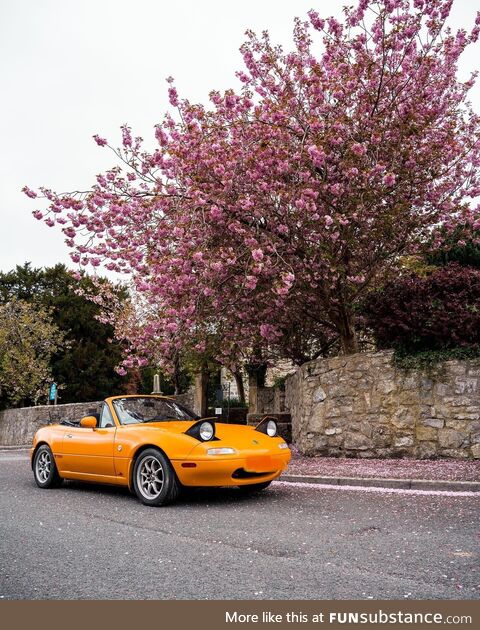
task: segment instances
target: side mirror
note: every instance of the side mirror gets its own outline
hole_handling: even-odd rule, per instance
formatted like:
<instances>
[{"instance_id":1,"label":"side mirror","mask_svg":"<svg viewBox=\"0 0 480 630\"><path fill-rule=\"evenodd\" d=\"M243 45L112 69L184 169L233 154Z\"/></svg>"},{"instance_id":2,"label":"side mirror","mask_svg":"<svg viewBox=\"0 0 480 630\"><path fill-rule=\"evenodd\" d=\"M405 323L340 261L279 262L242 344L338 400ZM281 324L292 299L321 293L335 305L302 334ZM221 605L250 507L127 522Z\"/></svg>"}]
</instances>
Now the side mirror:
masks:
<instances>
[{"instance_id":1,"label":"side mirror","mask_svg":"<svg viewBox=\"0 0 480 630\"><path fill-rule=\"evenodd\" d=\"M96 428L97 424L97 419L93 416L86 416L80 420L80 426L84 428Z\"/></svg>"}]
</instances>

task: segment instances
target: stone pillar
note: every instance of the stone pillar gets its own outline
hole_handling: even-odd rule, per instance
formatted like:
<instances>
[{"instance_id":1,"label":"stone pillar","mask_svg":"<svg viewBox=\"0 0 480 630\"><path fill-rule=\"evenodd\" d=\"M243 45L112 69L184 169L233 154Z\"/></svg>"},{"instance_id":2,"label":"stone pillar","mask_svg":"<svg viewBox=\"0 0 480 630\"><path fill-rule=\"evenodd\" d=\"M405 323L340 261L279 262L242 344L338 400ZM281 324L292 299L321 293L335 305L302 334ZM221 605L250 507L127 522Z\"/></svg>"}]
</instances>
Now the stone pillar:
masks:
<instances>
[{"instance_id":1,"label":"stone pillar","mask_svg":"<svg viewBox=\"0 0 480 630\"><path fill-rule=\"evenodd\" d=\"M259 413L259 390L265 386L265 382L267 367L267 363L257 363L255 364L249 364L245 365L249 380L249 413Z\"/></svg>"},{"instance_id":2,"label":"stone pillar","mask_svg":"<svg viewBox=\"0 0 480 630\"><path fill-rule=\"evenodd\" d=\"M200 371L195 374L194 406L194 412L201 417L206 416L207 412L207 392L208 376L208 372L204 371Z\"/></svg>"},{"instance_id":3,"label":"stone pillar","mask_svg":"<svg viewBox=\"0 0 480 630\"><path fill-rule=\"evenodd\" d=\"M249 414L253 413L253 414L257 413L258 407L258 377L257 372L251 371L248 377L249 388L248 399L248 410Z\"/></svg>"}]
</instances>

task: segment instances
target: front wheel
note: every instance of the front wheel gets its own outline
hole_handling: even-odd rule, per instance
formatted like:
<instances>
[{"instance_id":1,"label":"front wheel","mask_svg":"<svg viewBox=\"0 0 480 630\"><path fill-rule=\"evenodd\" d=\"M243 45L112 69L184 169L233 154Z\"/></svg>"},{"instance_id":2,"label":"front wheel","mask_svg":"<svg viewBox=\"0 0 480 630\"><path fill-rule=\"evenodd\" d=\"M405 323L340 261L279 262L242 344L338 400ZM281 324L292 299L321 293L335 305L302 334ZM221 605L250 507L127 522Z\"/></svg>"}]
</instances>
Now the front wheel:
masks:
<instances>
[{"instance_id":1,"label":"front wheel","mask_svg":"<svg viewBox=\"0 0 480 630\"><path fill-rule=\"evenodd\" d=\"M34 456L33 469L35 481L38 487L43 489L59 487L63 480L58 473L53 454L49 446L45 444L39 447Z\"/></svg>"},{"instance_id":2,"label":"front wheel","mask_svg":"<svg viewBox=\"0 0 480 630\"><path fill-rule=\"evenodd\" d=\"M238 486L239 489L246 494L251 493L257 492L265 489L271 484L271 480L266 482L259 483L257 484L253 484Z\"/></svg>"},{"instance_id":3,"label":"front wheel","mask_svg":"<svg viewBox=\"0 0 480 630\"><path fill-rule=\"evenodd\" d=\"M142 452L138 457L135 462L133 473L133 486L137 496L143 504L150 506L161 506L175 501L179 495L180 487L177 477L168 459L158 449L150 448Z\"/></svg>"}]
</instances>

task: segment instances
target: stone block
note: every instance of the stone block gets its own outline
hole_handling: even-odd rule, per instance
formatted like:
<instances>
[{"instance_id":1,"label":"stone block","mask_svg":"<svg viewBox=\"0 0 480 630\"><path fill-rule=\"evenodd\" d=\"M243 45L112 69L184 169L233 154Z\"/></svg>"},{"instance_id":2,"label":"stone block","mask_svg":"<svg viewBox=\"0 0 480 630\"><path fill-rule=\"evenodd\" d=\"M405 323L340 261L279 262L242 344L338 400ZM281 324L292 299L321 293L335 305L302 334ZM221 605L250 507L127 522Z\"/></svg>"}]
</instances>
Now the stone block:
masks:
<instances>
[{"instance_id":1,"label":"stone block","mask_svg":"<svg viewBox=\"0 0 480 630\"><path fill-rule=\"evenodd\" d=\"M394 426L398 428L407 428L415 426L415 419L411 411L404 407L395 411L392 417L391 421Z\"/></svg>"},{"instance_id":2,"label":"stone block","mask_svg":"<svg viewBox=\"0 0 480 630\"><path fill-rule=\"evenodd\" d=\"M324 390L321 386L318 386L315 390L313 394L313 402L316 403L323 402L326 398L326 394Z\"/></svg>"},{"instance_id":3,"label":"stone block","mask_svg":"<svg viewBox=\"0 0 480 630\"><path fill-rule=\"evenodd\" d=\"M361 421L359 424L359 431L363 434L370 438L372 438L373 432L373 427L371 422L365 421Z\"/></svg>"},{"instance_id":4,"label":"stone block","mask_svg":"<svg viewBox=\"0 0 480 630\"><path fill-rule=\"evenodd\" d=\"M413 446L414 442L413 437L409 436L399 436L401 437L396 437L394 441L394 446L397 447L408 447Z\"/></svg>"},{"instance_id":5,"label":"stone block","mask_svg":"<svg viewBox=\"0 0 480 630\"><path fill-rule=\"evenodd\" d=\"M383 394L389 394L395 391L397 387L395 382L396 381L388 379L390 380L385 380L378 382L377 381L376 387L377 391L382 393Z\"/></svg>"},{"instance_id":6,"label":"stone block","mask_svg":"<svg viewBox=\"0 0 480 630\"><path fill-rule=\"evenodd\" d=\"M466 372L466 366L463 362L455 361L449 361L446 366L450 374L459 375L464 375Z\"/></svg>"},{"instance_id":7,"label":"stone block","mask_svg":"<svg viewBox=\"0 0 480 630\"><path fill-rule=\"evenodd\" d=\"M386 425L381 425L373 428L371 437L376 448L387 447L392 444L392 432L390 428Z\"/></svg>"},{"instance_id":8,"label":"stone block","mask_svg":"<svg viewBox=\"0 0 480 630\"><path fill-rule=\"evenodd\" d=\"M425 426L428 427L439 428L443 428L445 423L444 419L438 418L434 418L428 417L430 418L423 418L420 420L420 424Z\"/></svg>"},{"instance_id":9,"label":"stone block","mask_svg":"<svg viewBox=\"0 0 480 630\"><path fill-rule=\"evenodd\" d=\"M473 458L478 459L480 459L480 443L477 443L473 445L472 444L471 451Z\"/></svg>"},{"instance_id":10,"label":"stone block","mask_svg":"<svg viewBox=\"0 0 480 630\"><path fill-rule=\"evenodd\" d=\"M343 436L339 435L329 435L327 439L327 443L329 448L334 447L338 447L342 445L343 440Z\"/></svg>"},{"instance_id":11,"label":"stone block","mask_svg":"<svg viewBox=\"0 0 480 630\"><path fill-rule=\"evenodd\" d=\"M441 449L438 451L438 455L443 458L456 459L465 459L469 457L469 453L467 449Z\"/></svg>"},{"instance_id":12,"label":"stone block","mask_svg":"<svg viewBox=\"0 0 480 630\"><path fill-rule=\"evenodd\" d=\"M308 430L314 432L322 432L325 428L325 419L321 413L316 413L310 417L308 424Z\"/></svg>"},{"instance_id":13,"label":"stone block","mask_svg":"<svg viewBox=\"0 0 480 630\"><path fill-rule=\"evenodd\" d=\"M467 433L468 433L469 426L469 422L466 420L460 420L456 418L451 418L453 419L447 419L445 422L445 427L447 428L454 429L460 432Z\"/></svg>"},{"instance_id":14,"label":"stone block","mask_svg":"<svg viewBox=\"0 0 480 630\"><path fill-rule=\"evenodd\" d=\"M432 441L421 441L417 446L415 450L415 457L419 459L434 459L437 455L437 447L436 442Z\"/></svg>"},{"instance_id":15,"label":"stone block","mask_svg":"<svg viewBox=\"0 0 480 630\"><path fill-rule=\"evenodd\" d=\"M345 434L344 448L350 450L366 450L372 448L373 444L371 439L359 433L349 432Z\"/></svg>"},{"instance_id":16,"label":"stone block","mask_svg":"<svg viewBox=\"0 0 480 630\"><path fill-rule=\"evenodd\" d=\"M458 449L462 444L466 437L464 433L453 429L447 428L439 429L438 434L439 444L442 449Z\"/></svg>"},{"instance_id":17,"label":"stone block","mask_svg":"<svg viewBox=\"0 0 480 630\"><path fill-rule=\"evenodd\" d=\"M438 431L436 428L427 426L417 426L415 435L416 435L417 440L421 441L425 441L436 440Z\"/></svg>"},{"instance_id":18,"label":"stone block","mask_svg":"<svg viewBox=\"0 0 480 630\"><path fill-rule=\"evenodd\" d=\"M457 378L455 382L455 388L454 390L456 394L464 394L468 395L475 394L477 390L478 384L478 379L474 378L459 379Z\"/></svg>"}]
</instances>

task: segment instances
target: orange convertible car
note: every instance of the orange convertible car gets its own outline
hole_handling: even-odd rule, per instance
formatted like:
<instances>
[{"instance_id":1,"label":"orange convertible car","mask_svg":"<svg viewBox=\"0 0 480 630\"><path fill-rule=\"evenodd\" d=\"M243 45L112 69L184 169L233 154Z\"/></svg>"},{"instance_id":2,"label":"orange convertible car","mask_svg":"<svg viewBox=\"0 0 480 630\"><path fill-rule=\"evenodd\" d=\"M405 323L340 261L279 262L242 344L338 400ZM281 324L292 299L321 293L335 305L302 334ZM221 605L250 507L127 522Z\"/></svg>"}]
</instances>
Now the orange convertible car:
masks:
<instances>
[{"instance_id":1,"label":"orange convertible car","mask_svg":"<svg viewBox=\"0 0 480 630\"><path fill-rule=\"evenodd\" d=\"M128 486L145 505L160 506L175 500L182 486L238 486L247 491L257 491L265 488L286 469L291 456L288 446L278 434L275 421L267 417L256 427L218 423L211 419L201 419L171 398L153 395L108 397L102 404L99 415L83 417L79 423L66 420L58 424L46 426L37 431L31 451L31 461L36 483L41 488L57 487L64 479Z\"/></svg>"}]
</instances>

